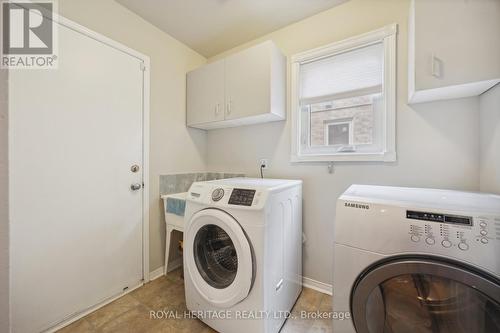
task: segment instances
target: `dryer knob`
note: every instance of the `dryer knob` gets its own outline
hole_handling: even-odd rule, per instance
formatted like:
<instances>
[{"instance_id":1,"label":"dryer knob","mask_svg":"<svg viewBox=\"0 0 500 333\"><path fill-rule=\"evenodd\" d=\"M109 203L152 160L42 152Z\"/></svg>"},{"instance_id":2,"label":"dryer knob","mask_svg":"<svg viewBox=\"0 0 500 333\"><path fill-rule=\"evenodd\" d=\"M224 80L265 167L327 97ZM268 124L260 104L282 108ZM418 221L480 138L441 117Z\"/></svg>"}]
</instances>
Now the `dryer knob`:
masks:
<instances>
[{"instance_id":1,"label":"dryer knob","mask_svg":"<svg viewBox=\"0 0 500 333\"><path fill-rule=\"evenodd\" d=\"M442 246L446 248L450 248L452 245L452 244L448 239L444 239L441 243Z\"/></svg>"},{"instance_id":2,"label":"dryer knob","mask_svg":"<svg viewBox=\"0 0 500 333\"><path fill-rule=\"evenodd\" d=\"M214 201L218 201L222 199L224 195L224 190L221 188L216 188L212 193L212 200Z\"/></svg>"},{"instance_id":3,"label":"dryer knob","mask_svg":"<svg viewBox=\"0 0 500 333\"><path fill-rule=\"evenodd\" d=\"M467 251L469 249L469 245L464 241L462 241L458 244L458 248L463 251Z\"/></svg>"}]
</instances>

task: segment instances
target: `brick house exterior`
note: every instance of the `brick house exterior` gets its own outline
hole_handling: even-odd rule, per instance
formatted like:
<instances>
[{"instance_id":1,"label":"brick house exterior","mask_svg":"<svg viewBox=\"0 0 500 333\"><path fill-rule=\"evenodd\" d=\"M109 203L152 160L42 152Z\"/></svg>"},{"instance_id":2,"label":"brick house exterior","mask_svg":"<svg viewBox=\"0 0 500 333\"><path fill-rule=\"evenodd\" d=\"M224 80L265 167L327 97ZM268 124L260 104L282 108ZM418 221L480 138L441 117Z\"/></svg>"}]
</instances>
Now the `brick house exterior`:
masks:
<instances>
[{"instance_id":1,"label":"brick house exterior","mask_svg":"<svg viewBox=\"0 0 500 333\"><path fill-rule=\"evenodd\" d=\"M310 141L312 146L322 146L327 144L326 135L326 128L328 124L333 124L341 122L350 122L352 131L351 136L353 145L366 144L371 144L373 136L373 109L372 96L364 96L324 103L320 103L311 105L310 121L311 131L311 136Z\"/></svg>"}]
</instances>

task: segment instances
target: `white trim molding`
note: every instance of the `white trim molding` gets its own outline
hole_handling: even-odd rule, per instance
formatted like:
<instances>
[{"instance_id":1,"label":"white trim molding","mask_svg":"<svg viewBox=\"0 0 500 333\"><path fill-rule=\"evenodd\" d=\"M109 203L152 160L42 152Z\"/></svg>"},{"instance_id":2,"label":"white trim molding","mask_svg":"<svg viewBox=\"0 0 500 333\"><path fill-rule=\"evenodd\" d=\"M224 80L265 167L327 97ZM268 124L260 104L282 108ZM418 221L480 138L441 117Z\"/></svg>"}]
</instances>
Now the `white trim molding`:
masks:
<instances>
[{"instance_id":1,"label":"white trim molding","mask_svg":"<svg viewBox=\"0 0 500 333\"><path fill-rule=\"evenodd\" d=\"M290 99L291 130L291 162L299 162L372 161L392 162L396 161L396 75L397 61L396 56L397 50L397 36L398 28L397 24L390 24L380 29L347 39L293 55L290 59ZM380 122L381 134L378 149L353 151L316 151L304 152L301 146L301 139L302 133L301 129L300 102L300 66L307 63L372 45L381 43L383 45L384 55L383 83L382 87L383 97L382 113Z\"/></svg>"},{"instance_id":2,"label":"white trim molding","mask_svg":"<svg viewBox=\"0 0 500 333\"><path fill-rule=\"evenodd\" d=\"M152 281L164 275L164 266L162 266L154 270L149 273L149 281Z\"/></svg>"},{"instance_id":3,"label":"white trim molding","mask_svg":"<svg viewBox=\"0 0 500 333\"><path fill-rule=\"evenodd\" d=\"M291 57L291 62L294 63L296 62L303 63L314 61L340 53L360 48L361 47L373 44L381 41L388 37L396 35L398 30L397 25L394 23L373 31L332 43L296 54Z\"/></svg>"},{"instance_id":4,"label":"white trim molding","mask_svg":"<svg viewBox=\"0 0 500 333\"><path fill-rule=\"evenodd\" d=\"M304 277L303 278L303 285L304 287L312 289L325 294L332 295L333 289L331 284L324 283L310 278Z\"/></svg>"},{"instance_id":5,"label":"white trim molding","mask_svg":"<svg viewBox=\"0 0 500 333\"><path fill-rule=\"evenodd\" d=\"M143 139L143 196L143 279L145 282L149 281L150 260L149 247L149 217L150 197L149 199L150 177L150 58L144 55L143 62Z\"/></svg>"},{"instance_id":6,"label":"white trim molding","mask_svg":"<svg viewBox=\"0 0 500 333\"><path fill-rule=\"evenodd\" d=\"M154 270L149 273L149 281L152 281L162 276L166 275L166 274L175 270L182 266L182 257L174 260L169 263L168 268L168 272L165 272L165 270L164 266L160 266L160 267Z\"/></svg>"}]
</instances>

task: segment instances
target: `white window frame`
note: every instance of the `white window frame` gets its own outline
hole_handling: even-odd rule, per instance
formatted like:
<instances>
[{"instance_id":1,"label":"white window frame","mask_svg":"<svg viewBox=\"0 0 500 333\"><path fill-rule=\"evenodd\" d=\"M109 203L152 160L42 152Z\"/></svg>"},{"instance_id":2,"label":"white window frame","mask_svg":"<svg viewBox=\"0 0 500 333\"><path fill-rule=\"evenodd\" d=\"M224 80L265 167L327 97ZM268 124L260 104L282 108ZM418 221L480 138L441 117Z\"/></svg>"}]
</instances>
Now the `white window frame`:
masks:
<instances>
[{"instance_id":1,"label":"white window frame","mask_svg":"<svg viewBox=\"0 0 500 333\"><path fill-rule=\"evenodd\" d=\"M336 146L334 145L330 145L329 140L330 125L331 126L338 125L347 124L349 129L349 140L348 145L352 145L353 141L353 119L351 118L341 118L343 119L338 119L328 120L324 121L324 142L325 146Z\"/></svg>"},{"instance_id":2,"label":"white window frame","mask_svg":"<svg viewBox=\"0 0 500 333\"><path fill-rule=\"evenodd\" d=\"M380 29L317 48L296 54L291 57L291 80L290 85L291 89L290 98L292 129L292 149L291 162L311 162L360 161L376 161L391 162L396 161L396 46L397 24L391 24ZM300 64L309 62L371 45L382 42L384 50L383 92L385 105L383 106L382 151L370 153L364 152L349 152L305 153L301 152L301 143L300 90Z\"/></svg>"}]
</instances>

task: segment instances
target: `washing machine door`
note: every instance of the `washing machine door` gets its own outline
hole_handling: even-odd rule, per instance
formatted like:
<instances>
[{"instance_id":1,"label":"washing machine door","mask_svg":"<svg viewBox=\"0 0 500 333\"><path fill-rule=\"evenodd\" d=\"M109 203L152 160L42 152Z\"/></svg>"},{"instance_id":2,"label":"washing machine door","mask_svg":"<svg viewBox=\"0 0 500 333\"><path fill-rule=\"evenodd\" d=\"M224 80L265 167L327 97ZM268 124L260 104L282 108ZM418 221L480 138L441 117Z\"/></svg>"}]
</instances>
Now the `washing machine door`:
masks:
<instances>
[{"instance_id":1,"label":"washing machine door","mask_svg":"<svg viewBox=\"0 0 500 333\"><path fill-rule=\"evenodd\" d=\"M230 214L217 209L205 209L194 214L188 224L188 229L185 233L184 251L186 267L190 278L198 292L207 302L219 307L230 307L245 299L249 293L252 285L254 268L250 243L240 225Z\"/></svg>"},{"instance_id":2,"label":"washing machine door","mask_svg":"<svg viewBox=\"0 0 500 333\"><path fill-rule=\"evenodd\" d=\"M404 333L408 332L427 333L489 333L500 332L500 285L497 279L485 273L461 263L435 258L421 257L395 259L378 263L360 275L352 291L351 298L351 307L353 322L358 333Z\"/></svg>"}]
</instances>

